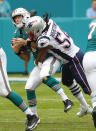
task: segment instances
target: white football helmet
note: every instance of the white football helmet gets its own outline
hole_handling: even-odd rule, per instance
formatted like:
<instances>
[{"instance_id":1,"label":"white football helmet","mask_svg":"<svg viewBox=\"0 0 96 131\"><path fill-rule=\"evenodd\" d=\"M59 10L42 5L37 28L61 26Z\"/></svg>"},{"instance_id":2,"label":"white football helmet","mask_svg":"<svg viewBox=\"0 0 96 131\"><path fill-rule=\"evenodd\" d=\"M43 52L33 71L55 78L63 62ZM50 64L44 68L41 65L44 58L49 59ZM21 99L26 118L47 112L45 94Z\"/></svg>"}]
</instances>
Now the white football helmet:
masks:
<instances>
[{"instance_id":1,"label":"white football helmet","mask_svg":"<svg viewBox=\"0 0 96 131\"><path fill-rule=\"evenodd\" d=\"M29 17L31 18L27 19L25 26L25 30L26 28L27 33L33 33L36 37L40 36L42 32L45 28L46 26L46 22L39 16L32 16L34 17Z\"/></svg>"},{"instance_id":2,"label":"white football helmet","mask_svg":"<svg viewBox=\"0 0 96 131\"><path fill-rule=\"evenodd\" d=\"M27 19L30 18L30 14L26 9L22 8L18 8L14 10L12 14L12 21L14 25L18 28L24 27L23 26L26 22ZM14 17L18 16L21 15L22 17L22 23L18 24L17 25L14 21Z\"/></svg>"}]
</instances>

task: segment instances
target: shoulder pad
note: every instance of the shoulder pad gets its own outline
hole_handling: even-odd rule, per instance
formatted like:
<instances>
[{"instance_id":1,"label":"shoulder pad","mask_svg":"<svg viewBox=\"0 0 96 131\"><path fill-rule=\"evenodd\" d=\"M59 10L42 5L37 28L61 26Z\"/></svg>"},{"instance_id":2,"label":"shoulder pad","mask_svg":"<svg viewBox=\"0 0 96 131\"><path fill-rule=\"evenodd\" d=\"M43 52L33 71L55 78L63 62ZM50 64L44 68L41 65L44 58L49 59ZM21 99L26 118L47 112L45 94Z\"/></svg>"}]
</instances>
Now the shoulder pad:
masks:
<instances>
[{"instance_id":1,"label":"shoulder pad","mask_svg":"<svg viewBox=\"0 0 96 131\"><path fill-rule=\"evenodd\" d=\"M48 46L49 44L50 38L46 36L43 36L39 37L38 41L37 39L38 47L43 48Z\"/></svg>"}]
</instances>

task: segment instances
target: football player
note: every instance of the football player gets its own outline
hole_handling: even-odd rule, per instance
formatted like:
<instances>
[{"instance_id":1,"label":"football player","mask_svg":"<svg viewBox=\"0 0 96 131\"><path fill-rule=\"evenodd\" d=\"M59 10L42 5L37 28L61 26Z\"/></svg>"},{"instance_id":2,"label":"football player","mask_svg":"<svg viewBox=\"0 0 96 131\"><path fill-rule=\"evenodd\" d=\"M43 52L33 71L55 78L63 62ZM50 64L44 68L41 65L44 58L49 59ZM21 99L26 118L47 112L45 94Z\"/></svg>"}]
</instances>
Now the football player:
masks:
<instances>
[{"instance_id":1,"label":"football player","mask_svg":"<svg viewBox=\"0 0 96 131\"><path fill-rule=\"evenodd\" d=\"M93 20L89 26L89 31L88 40L86 52L83 59L83 65L85 72L87 78L91 89L92 91L91 95L92 97L92 102L93 110L92 115L94 123L95 129L96 127L96 89L95 85L96 85L95 79L96 75L96 58L95 60L96 54L96 20L94 20L94 22Z\"/></svg>"},{"instance_id":2,"label":"football player","mask_svg":"<svg viewBox=\"0 0 96 131\"><path fill-rule=\"evenodd\" d=\"M64 62L65 64L65 60L70 63L69 68L71 73L73 77L81 86L85 93L90 95L91 94L91 90L89 86L82 66L82 62L84 54L83 53L80 49L80 48L75 45L72 39L67 33L62 31L58 25L51 19L44 21L41 17L37 16L34 17L29 19L26 24L25 27L26 27L26 31L31 35L31 34L35 35L35 38L37 38L37 43L39 48L41 48L41 53L40 51L39 56L38 58L40 63L40 61L42 62L45 58L44 53L48 52L49 51L51 53L60 60ZM41 77L43 80L45 76L41 72ZM27 42L23 43L25 44L25 45L29 43ZM30 44L31 46L31 41ZM43 57L40 57L41 56ZM81 108L82 110L82 107Z\"/></svg>"},{"instance_id":3,"label":"football player","mask_svg":"<svg viewBox=\"0 0 96 131\"><path fill-rule=\"evenodd\" d=\"M82 66L82 62L84 54L83 53L80 49L80 48L75 45L72 39L66 32L62 31L58 25L51 19L50 18L48 22L45 22L42 18L38 16L35 16L31 18L30 17L26 24L26 30L27 32L35 35L36 38L37 36L37 43L39 48L42 48L42 52L40 52L41 54L39 56L41 59L39 59L39 63L40 61L44 61L46 54L48 51L54 55L54 56L60 60L65 62L65 59L68 62L70 62L70 68L71 72L75 79L81 86L85 93L90 95L91 94L91 90L89 86ZM41 78L44 79L43 73L42 75L41 73ZM41 55L42 54L43 54L42 58L40 57Z\"/></svg>"}]
</instances>

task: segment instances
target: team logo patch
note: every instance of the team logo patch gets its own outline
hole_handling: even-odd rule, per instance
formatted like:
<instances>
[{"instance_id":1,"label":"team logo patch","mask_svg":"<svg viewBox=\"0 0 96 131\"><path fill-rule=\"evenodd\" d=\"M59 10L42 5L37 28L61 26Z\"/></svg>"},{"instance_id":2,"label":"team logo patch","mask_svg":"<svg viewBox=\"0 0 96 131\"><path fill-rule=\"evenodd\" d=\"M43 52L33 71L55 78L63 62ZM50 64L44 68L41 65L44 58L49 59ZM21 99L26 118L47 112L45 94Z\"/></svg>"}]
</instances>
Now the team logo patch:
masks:
<instances>
[{"instance_id":1,"label":"team logo patch","mask_svg":"<svg viewBox=\"0 0 96 131\"><path fill-rule=\"evenodd\" d=\"M28 25L28 28L31 28L32 27L32 23L31 21Z\"/></svg>"},{"instance_id":2,"label":"team logo patch","mask_svg":"<svg viewBox=\"0 0 96 131\"><path fill-rule=\"evenodd\" d=\"M41 43L41 47L43 47L45 44L46 43Z\"/></svg>"}]
</instances>

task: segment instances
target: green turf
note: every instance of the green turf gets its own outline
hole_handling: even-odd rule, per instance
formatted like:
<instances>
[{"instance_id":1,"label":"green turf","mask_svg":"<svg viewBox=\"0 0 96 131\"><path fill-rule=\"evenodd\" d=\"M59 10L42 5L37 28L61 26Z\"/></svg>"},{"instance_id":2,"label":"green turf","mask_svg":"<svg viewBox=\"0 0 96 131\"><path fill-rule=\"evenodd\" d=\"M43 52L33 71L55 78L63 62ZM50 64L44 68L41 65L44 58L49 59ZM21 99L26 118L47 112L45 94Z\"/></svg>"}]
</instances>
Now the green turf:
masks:
<instances>
[{"instance_id":1,"label":"green turf","mask_svg":"<svg viewBox=\"0 0 96 131\"><path fill-rule=\"evenodd\" d=\"M76 114L79 110L79 104L76 99L75 99L67 88L63 86L63 88L71 100L73 100L74 104L73 108L68 113L64 113L64 109L63 104L60 97L54 92L46 86L43 84L36 89L37 98L38 112L41 122L38 126L34 131L95 131L96 129L94 128L92 119L91 115L87 115L82 118L78 118L76 115ZM0 100L0 131L23 131L25 130L25 126L24 123L26 120L25 114L23 113L8 100L1 97ZM11 87L13 90L14 91L22 96L27 103L26 97L26 94L24 89L25 83L11 83ZM84 95L86 99L89 104L91 103L90 97Z\"/></svg>"},{"instance_id":2,"label":"green turf","mask_svg":"<svg viewBox=\"0 0 96 131\"><path fill-rule=\"evenodd\" d=\"M13 74L9 73L8 76L11 77L28 77L30 75L25 75L22 73L17 74ZM58 77L62 76L61 75L61 73L57 73L53 76ZM30 73L29 72L29 74L30 74Z\"/></svg>"},{"instance_id":3,"label":"green turf","mask_svg":"<svg viewBox=\"0 0 96 131\"><path fill-rule=\"evenodd\" d=\"M28 75L24 75L23 73L21 74L22 73L18 74L10 74L9 72L8 76L11 77L28 77Z\"/></svg>"}]
</instances>

